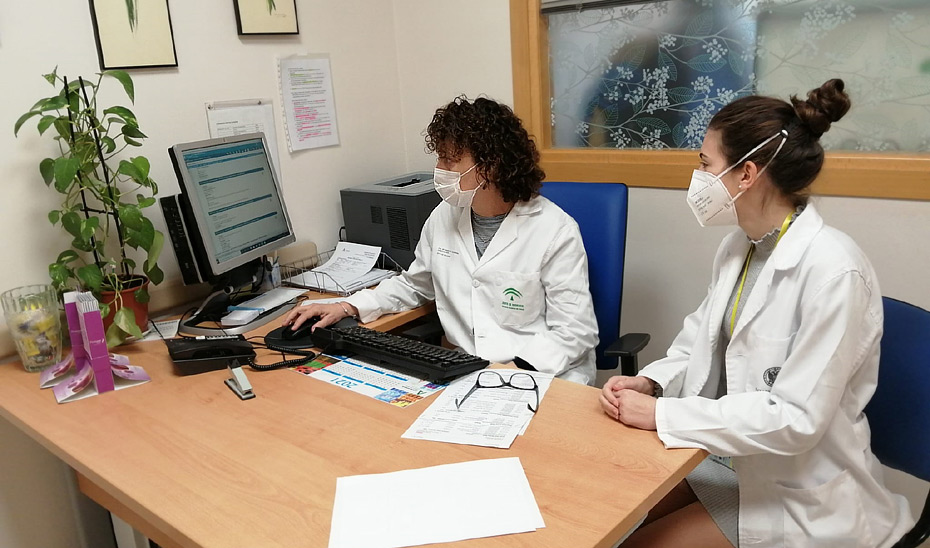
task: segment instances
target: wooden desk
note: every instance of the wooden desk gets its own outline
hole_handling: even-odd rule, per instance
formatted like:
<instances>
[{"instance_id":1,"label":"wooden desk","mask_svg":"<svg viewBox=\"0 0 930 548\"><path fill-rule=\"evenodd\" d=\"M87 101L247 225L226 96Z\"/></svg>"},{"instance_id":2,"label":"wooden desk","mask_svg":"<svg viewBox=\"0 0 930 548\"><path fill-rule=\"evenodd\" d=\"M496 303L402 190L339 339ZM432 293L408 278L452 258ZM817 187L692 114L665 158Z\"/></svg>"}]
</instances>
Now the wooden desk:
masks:
<instances>
[{"instance_id":1,"label":"wooden desk","mask_svg":"<svg viewBox=\"0 0 930 548\"><path fill-rule=\"evenodd\" d=\"M547 526L537 532L467 541L459 544L478 547L609 547L703 458L699 450L665 450L653 432L637 431L616 423L599 410L596 389L556 379L527 431L508 451L399 438L431 399L401 409L289 371L247 372L257 398L242 402L222 383L229 373L221 370L183 378L175 375L163 344L154 340L120 348L133 362L144 366L152 377L151 383L59 406L50 391L37 389L38 376L24 371L19 364L0 365L0 414L75 469L82 491L164 547L327 547L337 477L399 470L485 458L520 457ZM430 486L412 486L411 492L398 494L399 505L405 497L430 496Z\"/></svg>"}]
</instances>

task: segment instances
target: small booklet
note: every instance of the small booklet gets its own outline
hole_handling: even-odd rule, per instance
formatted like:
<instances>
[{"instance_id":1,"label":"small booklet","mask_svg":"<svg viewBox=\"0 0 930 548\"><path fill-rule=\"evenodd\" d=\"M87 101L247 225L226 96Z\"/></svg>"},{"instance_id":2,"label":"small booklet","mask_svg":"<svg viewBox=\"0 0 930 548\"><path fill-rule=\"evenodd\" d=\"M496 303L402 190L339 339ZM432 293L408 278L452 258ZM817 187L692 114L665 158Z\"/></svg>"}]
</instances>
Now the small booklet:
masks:
<instances>
[{"instance_id":1,"label":"small booklet","mask_svg":"<svg viewBox=\"0 0 930 548\"><path fill-rule=\"evenodd\" d=\"M95 378L94 370L86 359L79 360L76 366L74 354L70 354L59 362L43 371L40 375L40 389L52 388L58 402L64 403L81 399L101 393ZM147 382L151 379L142 367L131 365L127 356L119 354L110 354L108 360L114 389L121 389Z\"/></svg>"},{"instance_id":2,"label":"small booklet","mask_svg":"<svg viewBox=\"0 0 930 548\"><path fill-rule=\"evenodd\" d=\"M55 366L46 370L50 372L44 382L40 377L40 386L44 388L51 387L58 403L65 403L94 396L100 393L94 369L88 361L83 361L77 366L73 366L73 360L69 360L67 368L52 371ZM131 365L127 356L111 353L109 361L113 387L118 390L147 382L151 379L142 367Z\"/></svg>"}]
</instances>

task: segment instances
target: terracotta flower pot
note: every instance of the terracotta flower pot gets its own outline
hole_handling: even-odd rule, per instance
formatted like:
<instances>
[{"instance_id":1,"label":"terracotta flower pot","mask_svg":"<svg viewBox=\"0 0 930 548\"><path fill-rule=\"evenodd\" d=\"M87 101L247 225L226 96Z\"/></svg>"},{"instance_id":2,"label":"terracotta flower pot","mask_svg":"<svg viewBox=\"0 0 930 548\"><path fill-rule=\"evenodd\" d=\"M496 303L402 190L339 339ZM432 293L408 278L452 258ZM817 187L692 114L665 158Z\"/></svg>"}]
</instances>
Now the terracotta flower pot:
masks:
<instances>
[{"instance_id":1,"label":"terracotta flower pot","mask_svg":"<svg viewBox=\"0 0 930 548\"><path fill-rule=\"evenodd\" d=\"M147 289L149 285L149 279L143 276L135 276L130 282L128 287L120 291L122 304L122 308L128 308L134 312L135 322L143 333L146 331L148 323L148 302L142 304L136 300L135 292L141 288ZM102 303L111 306L110 312L103 320L104 328L108 329L112 323L116 311L112 304L116 299L116 291L101 291Z\"/></svg>"}]
</instances>

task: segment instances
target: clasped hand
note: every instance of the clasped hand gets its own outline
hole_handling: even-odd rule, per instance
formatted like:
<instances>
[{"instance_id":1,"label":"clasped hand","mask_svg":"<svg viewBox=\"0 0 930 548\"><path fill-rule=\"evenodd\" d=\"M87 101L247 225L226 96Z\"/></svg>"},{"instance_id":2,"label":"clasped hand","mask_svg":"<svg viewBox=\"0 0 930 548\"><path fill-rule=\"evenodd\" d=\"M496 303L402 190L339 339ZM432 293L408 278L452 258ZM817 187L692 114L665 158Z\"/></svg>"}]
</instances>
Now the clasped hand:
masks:
<instances>
[{"instance_id":1,"label":"clasped hand","mask_svg":"<svg viewBox=\"0 0 930 548\"><path fill-rule=\"evenodd\" d=\"M617 420L627 425L646 430L656 430L655 414L656 400L653 396L655 389L655 385L653 381L645 377L613 376L605 383L599 398L600 403L605 413Z\"/></svg>"}]
</instances>

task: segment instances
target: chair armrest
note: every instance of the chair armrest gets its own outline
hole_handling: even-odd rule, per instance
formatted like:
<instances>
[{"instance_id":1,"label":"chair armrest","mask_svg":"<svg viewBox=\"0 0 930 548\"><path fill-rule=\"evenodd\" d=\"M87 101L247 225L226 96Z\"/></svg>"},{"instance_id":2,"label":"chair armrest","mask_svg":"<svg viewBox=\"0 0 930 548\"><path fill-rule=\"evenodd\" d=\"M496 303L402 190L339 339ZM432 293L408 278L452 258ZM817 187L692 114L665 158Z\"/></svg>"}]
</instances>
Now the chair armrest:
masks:
<instances>
[{"instance_id":1,"label":"chair armrest","mask_svg":"<svg viewBox=\"0 0 930 548\"><path fill-rule=\"evenodd\" d=\"M604 351L604 357L619 357L621 373L626 376L635 376L638 372L638 364L637 355L648 343L650 339L650 335L646 333L631 333L622 336Z\"/></svg>"},{"instance_id":2,"label":"chair armrest","mask_svg":"<svg viewBox=\"0 0 930 548\"><path fill-rule=\"evenodd\" d=\"M646 333L630 333L622 336L604 351L604 356L615 357L627 357L634 356L646 346L650 340L650 335Z\"/></svg>"}]
</instances>

